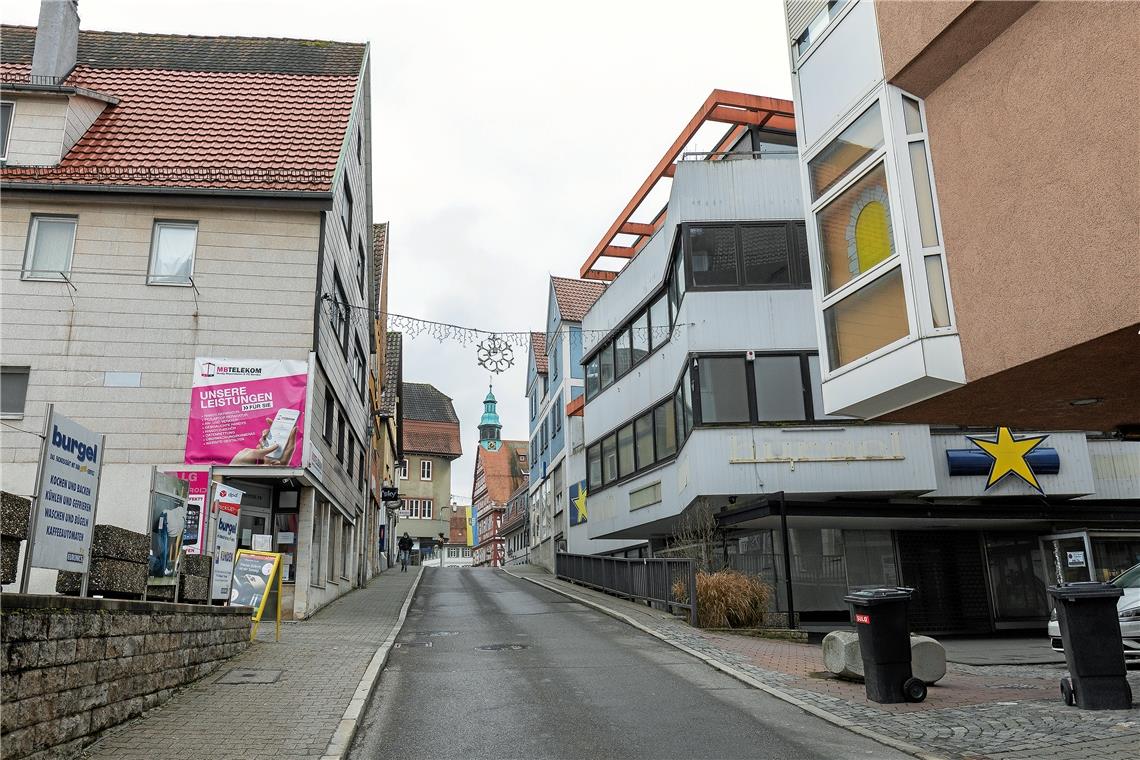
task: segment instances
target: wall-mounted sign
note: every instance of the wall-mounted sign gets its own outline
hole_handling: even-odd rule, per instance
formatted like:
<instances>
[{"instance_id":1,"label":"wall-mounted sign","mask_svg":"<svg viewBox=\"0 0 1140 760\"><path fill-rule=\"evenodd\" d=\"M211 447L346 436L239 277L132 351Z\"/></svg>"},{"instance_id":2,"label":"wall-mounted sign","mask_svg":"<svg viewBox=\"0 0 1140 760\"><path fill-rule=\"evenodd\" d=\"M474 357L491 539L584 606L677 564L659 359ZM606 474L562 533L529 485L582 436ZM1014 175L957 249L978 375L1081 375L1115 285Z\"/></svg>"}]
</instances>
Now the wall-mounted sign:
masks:
<instances>
[{"instance_id":1,"label":"wall-mounted sign","mask_svg":"<svg viewBox=\"0 0 1140 760\"><path fill-rule=\"evenodd\" d=\"M1066 551L1067 559L1067 566L1071 568L1086 567L1085 551Z\"/></svg>"},{"instance_id":2,"label":"wall-mounted sign","mask_svg":"<svg viewBox=\"0 0 1140 760\"><path fill-rule=\"evenodd\" d=\"M1027 436L1016 440L1008 427L998 427L994 441L967 435L968 440L991 458L986 487L987 491L1008 475L1014 475L1039 492L1044 493L1028 460L1028 455L1049 437L1047 435Z\"/></svg>"},{"instance_id":3,"label":"wall-mounted sign","mask_svg":"<svg viewBox=\"0 0 1140 760\"><path fill-rule=\"evenodd\" d=\"M587 495L586 480L581 481L570 485L569 490L569 500L571 507L569 515L569 523L571 526L587 523Z\"/></svg>"},{"instance_id":4,"label":"wall-mounted sign","mask_svg":"<svg viewBox=\"0 0 1140 760\"><path fill-rule=\"evenodd\" d=\"M90 551L103 458L104 436L89 430L54 410L49 404L42 452L38 470L35 506L33 510L30 533L30 566L87 573L89 567ZM25 590L28 572L22 583Z\"/></svg>"},{"instance_id":5,"label":"wall-mounted sign","mask_svg":"<svg viewBox=\"0 0 1140 760\"><path fill-rule=\"evenodd\" d=\"M381 499L385 502L392 502L400 500L398 487L390 486L382 486L381 491Z\"/></svg>"},{"instance_id":6,"label":"wall-mounted sign","mask_svg":"<svg viewBox=\"0 0 1140 760\"><path fill-rule=\"evenodd\" d=\"M302 462L308 365L306 361L196 358L192 383L190 411L184 460L190 464L251 465L289 467L300 467Z\"/></svg>"}]
</instances>

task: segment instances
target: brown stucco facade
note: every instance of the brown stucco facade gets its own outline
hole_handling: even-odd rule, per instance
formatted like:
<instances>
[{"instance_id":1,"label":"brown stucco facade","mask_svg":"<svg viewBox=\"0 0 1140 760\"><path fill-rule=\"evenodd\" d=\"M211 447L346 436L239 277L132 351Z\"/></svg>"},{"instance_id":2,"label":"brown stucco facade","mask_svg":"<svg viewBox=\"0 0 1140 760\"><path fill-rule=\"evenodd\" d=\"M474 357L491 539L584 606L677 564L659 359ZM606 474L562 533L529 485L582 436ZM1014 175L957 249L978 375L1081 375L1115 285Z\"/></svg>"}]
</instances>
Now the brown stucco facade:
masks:
<instances>
[{"instance_id":1,"label":"brown stucco facade","mask_svg":"<svg viewBox=\"0 0 1140 760\"><path fill-rule=\"evenodd\" d=\"M998 385L978 381L1001 377L1014 394L1002 407L1046 410L1060 404L1074 412L1040 420L1053 428L1062 419L1081 429L1111 429L1123 423L1140 424L1135 358L1140 349L1140 199L1140 45L1140 6L1132 3L1052 3L881 2L875 3L886 76L891 83L925 97L930 144L950 280L968 386L888 416L892 419L959 422L966 409L984 409ZM1104 398L1080 414L1068 402L1084 398ZM1119 372L1131 367L1133 383L1122 382Z\"/></svg>"}]
</instances>

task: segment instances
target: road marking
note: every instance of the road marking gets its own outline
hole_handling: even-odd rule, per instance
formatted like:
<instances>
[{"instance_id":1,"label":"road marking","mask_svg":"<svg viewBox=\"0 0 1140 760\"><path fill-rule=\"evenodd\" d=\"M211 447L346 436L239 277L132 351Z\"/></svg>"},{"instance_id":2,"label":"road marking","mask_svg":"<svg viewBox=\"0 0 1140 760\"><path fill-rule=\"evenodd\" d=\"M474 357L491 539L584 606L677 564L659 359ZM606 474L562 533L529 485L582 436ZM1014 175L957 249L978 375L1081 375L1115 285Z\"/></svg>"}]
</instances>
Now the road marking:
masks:
<instances>
[{"instance_id":1,"label":"road marking","mask_svg":"<svg viewBox=\"0 0 1140 760\"><path fill-rule=\"evenodd\" d=\"M503 572L515 578L527 581L580 603L624 622L704 662L710 666L750 686L797 707L828 722L882 744L914 756L922 760L946 760L943 756L930 753L917 746L863 727L852 721L799 699L791 694L770 686L720 660L678 642L673 641L653 629L618 611L532 577L516 574L503 567Z\"/></svg>"},{"instance_id":2,"label":"road marking","mask_svg":"<svg viewBox=\"0 0 1140 760\"><path fill-rule=\"evenodd\" d=\"M422 578L423 572L421 568L406 597L397 620L387 638L375 652L323 755L321 760L342 760L349 749L358 727L360 718L379 679L380 674L404 624L415 593Z\"/></svg>"}]
</instances>

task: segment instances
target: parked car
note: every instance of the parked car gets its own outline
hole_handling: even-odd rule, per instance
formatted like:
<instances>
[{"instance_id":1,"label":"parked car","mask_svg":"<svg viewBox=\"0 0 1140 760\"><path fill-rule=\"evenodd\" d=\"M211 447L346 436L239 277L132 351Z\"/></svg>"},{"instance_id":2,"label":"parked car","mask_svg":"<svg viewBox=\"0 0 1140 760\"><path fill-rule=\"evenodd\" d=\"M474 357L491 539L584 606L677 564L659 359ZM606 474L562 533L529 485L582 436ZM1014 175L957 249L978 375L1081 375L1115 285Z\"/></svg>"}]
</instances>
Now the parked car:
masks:
<instances>
[{"instance_id":1,"label":"parked car","mask_svg":"<svg viewBox=\"0 0 1140 760\"><path fill-rule=\"evenodd\" d=\"M1125 591L1117 604L1119 622L1122 636L1125 658L1140 658L1140 564L1136 564L1109 582ZM1056 609L1051 614L1048 630L1052 648L1059 652L1064 652Z\"/></svg>"}]
</instances>

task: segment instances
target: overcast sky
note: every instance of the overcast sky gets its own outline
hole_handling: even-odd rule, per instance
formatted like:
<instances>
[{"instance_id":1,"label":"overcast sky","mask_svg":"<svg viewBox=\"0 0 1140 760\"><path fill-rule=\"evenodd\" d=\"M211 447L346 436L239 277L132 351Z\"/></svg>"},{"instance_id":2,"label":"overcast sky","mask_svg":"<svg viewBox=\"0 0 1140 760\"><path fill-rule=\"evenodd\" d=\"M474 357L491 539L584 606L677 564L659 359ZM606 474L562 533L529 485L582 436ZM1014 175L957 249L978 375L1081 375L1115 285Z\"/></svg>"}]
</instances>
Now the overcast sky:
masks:
<instances>
[{"instance_id":1,"label":"overcast sky","mask_svg":"<svg viewBox=\"0 0 1140 760\"><path fill-rule=\"evenodd\" d=\"M233 0L79 0L83 29L216 35L271 36L371 42L374 219L391 222L389 309L397 313L494 330L543 329L549 274L576 276L582 262L671 142L714 87L791 98L782 0L581 0L571 3L463 1ZM452 492L470 501L478 422L489 375L477 365L474 348L422 338L405 342L404 381L429 382L453 398L461 421L465 455L453 465ZM518 350L516 367L494 379L505 438L527 439L524 350ZM10 0L4 6L4 23L36 24L39 0Z\"/></svg>"}]
</instances>

